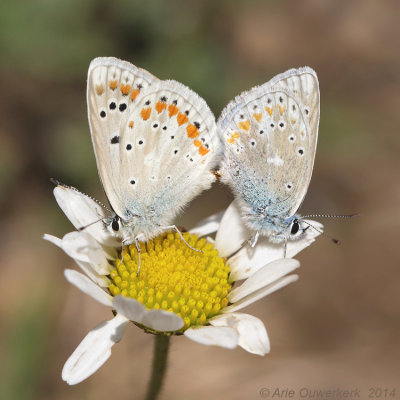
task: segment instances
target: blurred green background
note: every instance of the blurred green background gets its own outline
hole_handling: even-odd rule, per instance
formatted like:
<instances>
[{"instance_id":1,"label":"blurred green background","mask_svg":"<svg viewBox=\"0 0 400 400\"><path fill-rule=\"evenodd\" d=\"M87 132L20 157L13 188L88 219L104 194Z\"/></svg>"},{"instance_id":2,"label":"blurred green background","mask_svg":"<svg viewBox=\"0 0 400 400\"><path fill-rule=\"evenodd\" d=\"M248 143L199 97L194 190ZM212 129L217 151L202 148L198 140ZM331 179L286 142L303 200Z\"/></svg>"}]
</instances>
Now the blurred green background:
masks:
<instances>
[{"instance_id":1,"label":"blurred green background","mask_svg":"<svg viewBox=\"0 0 400 400\"><path fill-rule=\"evenodd\" d=\"M0 291L0 399L46 399L141 399L149 376L153 339L132 325L103 368L78 387L69 387L60 379L62 365L88 331L112 313L65 282L62 269L74 265L61 251L40 238L44 232L61 236L73 228L54 202L49 177L56 178L104 200L95 164L86 115L85 92L87 68L91 59L97 56L115 56L132 62L162 79L172 78L184 83L204 97L216 115L236 95L292 67L308 65L318 72L321 94L321 118L318 148L312 182L301 212L362 213L358 220L322 220L328 233L343 240L338 248L323 237L300 255L300 281L245 310L264 320L272 343L272 354L260 358L239 349L232 351L197 345L181 337L173 338L170 365L162 399L260 399L260 388L361 388L365 398L370 387L395 388L400 397L400 311L399 307L400 257L396 249L400 236L400 188L399 184L400 120L400 58L399 1L356 1L188 1L2 0L0 7L0 152L1 268ZM229 190L218 184L194 201L177 223L189 227L201 218L226 207L232 199Z\"/></svg>"}]
</instances>

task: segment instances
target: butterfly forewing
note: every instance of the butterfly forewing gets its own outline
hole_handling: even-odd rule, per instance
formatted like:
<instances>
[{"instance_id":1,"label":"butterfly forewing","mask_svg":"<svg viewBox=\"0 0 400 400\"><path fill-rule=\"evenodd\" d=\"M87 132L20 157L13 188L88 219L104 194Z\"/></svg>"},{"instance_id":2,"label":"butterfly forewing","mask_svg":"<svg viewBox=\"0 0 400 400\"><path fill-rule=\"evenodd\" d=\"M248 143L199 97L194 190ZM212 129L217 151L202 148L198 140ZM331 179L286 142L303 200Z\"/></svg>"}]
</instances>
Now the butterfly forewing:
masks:
<instances>
[{"instance_id":1,"label":"butterfly forewing","mask_svg":"<svg viewBox=\"0 0 400 400\"><path fill-rule=\"evenodd\" d=\"M127 62L110 57L104 58L97 58L92 61L89 68L87 90L88 113L92 139L99 173L105 192L112 206L116 204L114 200L121 198L122 194L118 178L121 173L119 146L114 146L120 139L119 133L121 124L135 105L136 100L142 90L154 82L159 80L148 72L138 68Z\"/></svg>"},{"instance_id":2,"label":"butterfly forewing","mask_svg":"<svg viewBox=\"0 0 400 400\"><path fill-rule=\"evenodd\" d=\"M254 213L261 209L269 214L281 216L283 219L291 216L297 211L306 193L311 176L314 157L319 115L319 95L316 77L307 69L292 70L280 75L269 82L242 94L227 106L218 122L225 149L225 156L222 168L223 179L230 184L237 197L245 202ZM306 105L302 102L302 98L307 101ZM314 123L312 128L310 122Z\"/></svg>"},{"instance_id":3,"label":"butterfly forewing","mask_svg":"<svg viewBox=\"0 0 400 400\"><path fill-rule=\"evenodd\" d=\"M210 170L215 164L217 155L220 150L220 142L217 134L214 116L204 101L195 93L180 83L173 81L159 81L144 89L119 129L119 142L111 145L119 155L117 171L119 171L118 181L120 191L117 198L110 198L113 208L124 220L133 214L153 218L160 225L166 225L185 204L204 189L208 188L215 179Z\"/></svg>"}]
</instances>

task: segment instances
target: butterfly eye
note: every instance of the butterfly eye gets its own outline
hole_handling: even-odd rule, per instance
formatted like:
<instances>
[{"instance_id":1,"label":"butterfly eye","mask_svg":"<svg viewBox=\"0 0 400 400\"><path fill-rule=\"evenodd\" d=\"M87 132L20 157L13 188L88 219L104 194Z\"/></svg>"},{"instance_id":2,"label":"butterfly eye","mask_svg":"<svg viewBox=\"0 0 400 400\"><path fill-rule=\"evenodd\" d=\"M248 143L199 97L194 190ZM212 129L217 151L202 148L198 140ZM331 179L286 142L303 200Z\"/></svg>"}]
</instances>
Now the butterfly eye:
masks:
<instances>
[{"instance_id":1,"label":"butterfly eye","mask_svg":"<svg viewBox=\"0 0 400 400\"><path fill-rule=\"evenodd\" d=\"M112 226L111 224L113 230L117 232L117 230L118 232L120 227L119 224L119 220L118 222L119 217L115 217L112 222Z\"/></svg>"},{"instance_id":2,"label":"butterfly eye","mask_svg":"<svg viewBox=\"0 0 400 400\"><path fill-rule=\"evenodd\" d=\"M294 220L291 228L291 233L292 235L296 234L299 230L299 224L297 220Z\"/></svg>"}]
</instances>

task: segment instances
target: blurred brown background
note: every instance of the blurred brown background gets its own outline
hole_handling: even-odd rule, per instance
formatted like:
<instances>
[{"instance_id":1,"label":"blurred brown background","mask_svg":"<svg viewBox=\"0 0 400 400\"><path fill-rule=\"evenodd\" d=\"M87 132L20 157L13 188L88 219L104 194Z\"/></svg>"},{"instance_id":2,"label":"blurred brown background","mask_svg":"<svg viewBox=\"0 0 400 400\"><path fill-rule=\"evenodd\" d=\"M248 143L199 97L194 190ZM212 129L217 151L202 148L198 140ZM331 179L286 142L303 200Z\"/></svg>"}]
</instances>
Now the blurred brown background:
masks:
<instances>
[{"instance_id":1,"label":"blurred brown background","mask_svg":"<svg viewBox=\"0 0 400 400\"><path fill-rule=\"evenodd\" d=\"M400 221L399 153L400 149L400 32L399 27L400 5L398 1L185 1L119 1L3 0L0 4L0 208L1 212L0 399L30 399L141 399L150 373L153 338L131 325L121 343L114 348L112 358L92 378L75 387L68 387L59 377L64 362L89 330L112 313L65 282L63 269L73 264L61 251L40 238L44 232L61 236L72 228L54 201L49 177L55 177L103 200L92 149L86 114L85 91L87 68L92 57L110 55L131 61L163 79L172 78L185 83L206 99L216 116L233 96L290 68L309 65L319 73L321 95L321 119L318 149L312 182L301 212L361 213L362 217L352 220L323 220L328 233L343 240L339 248L323 237L297 257L301 262L300 281L246 309L264 321L272 343L272 353L265 357L254 356L239 349L232 351L197 345L182 337L173 338L169 372L161 399L260 399L260 389L361 389L361 398L367 398L370 388L397 389L396 397L400 399L400 312L399 307L400 259L398 248ZM188 227L206 215L227 207L232 197L227 189L216 184L213 189L195 200L178 222Z\"/></svg>"}]
</instances>

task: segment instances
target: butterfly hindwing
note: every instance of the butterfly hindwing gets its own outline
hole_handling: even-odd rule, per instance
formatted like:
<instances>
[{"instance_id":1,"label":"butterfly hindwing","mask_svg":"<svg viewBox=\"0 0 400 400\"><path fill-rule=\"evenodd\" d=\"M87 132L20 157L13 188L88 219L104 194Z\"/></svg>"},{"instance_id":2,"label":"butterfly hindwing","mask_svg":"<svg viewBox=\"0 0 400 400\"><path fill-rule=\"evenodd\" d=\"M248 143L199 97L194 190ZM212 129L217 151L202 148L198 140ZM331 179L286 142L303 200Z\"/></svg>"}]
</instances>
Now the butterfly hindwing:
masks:
<instances>
[{"instance_id":1,"label":"butterfly hindwing","mask_svg":"<svg viewBox=\"0 0 400 400\"><path fill-rule=\"evenodd\" d=\"M267 210L268 214L281 216L285 218L292 216L298 209L306 193L311 176L314 157L319 115L319 92L315 73L309 68L296 70L291 70L262 85L240 95L225 108L218 122L225 149L224 161L222 167L223 180L231 186L236 196L245 206L254 212L258 210ZM308 116L312 110L312 119ZM308 103L304 104L302 98ZM305 79L304 74L309 74Z\"/></svg>"},{"instance_id":2,"label":"butterfly hindwing","mask_svg":"<svg viewBox=\"0 0 400 400\"><path fill-rule=\"evenodd\" d=\"M320 97L318 77L315 71L310 66L297 69L292 69L278 75L271 80L271 85L281 87L289 90L298 98L299 104L302 104L302 109L310 126L310 145L313 150L314 148L314 155L316 150L318 135L318 128L320 116ZM310 158L311 164L310 175L308 178L308 182L311 178L311 174L315 156ZM307 191L308 184L306 188Z\"/></svg>"},{"instance_id":3,"label":"butterfly hindwing","mask_svg":"<svg viewBox=\"0 0 400 400\"><path fill-rule=\"evenodd\" d=\"M123 120L119 129L119 141L113 145L119 155L118 177L119 197L111 200L114 210L123 218L127 219L133 214L156 220L159 225L164 226L171 220L184 205L203 190L210 187L215 178L209 170L216 164L216 156L220 150L220 142L216 131L215 118L203 99L184 85L174 81L158 81L144 89L134 106Z\"/></svg>"},{"instance_id":4,"label":"butterfly hindwing","mask_svg":"<svg viewBox=\"0 0 400 400\"><path fill-rule=\"evenodd\" d=\"M129 63L112 57L95 58L90 65L88 74L87 93L88 113L92 139L99 173L106 194L112 206L116 205L121 195L121 189L118 184L118 177L121 172L121 166L119 160L119 147L114 145L120 139L119 132L121 124L135 105L136 100L142 90L158 80L152 74Z\"/></svg>"}]
</instances>

